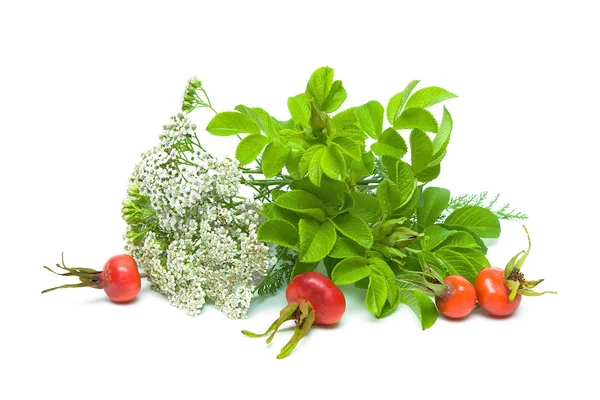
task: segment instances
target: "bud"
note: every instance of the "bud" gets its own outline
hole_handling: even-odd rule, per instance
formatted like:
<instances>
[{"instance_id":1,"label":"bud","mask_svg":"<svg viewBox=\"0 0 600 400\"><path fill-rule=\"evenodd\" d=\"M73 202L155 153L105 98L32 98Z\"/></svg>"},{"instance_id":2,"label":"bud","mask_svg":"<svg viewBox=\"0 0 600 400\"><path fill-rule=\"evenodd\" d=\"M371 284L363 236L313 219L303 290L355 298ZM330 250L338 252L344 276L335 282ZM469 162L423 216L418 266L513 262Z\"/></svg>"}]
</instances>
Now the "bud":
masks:
<instances>
[{"instance_id":1,"label":"bud","mask_svg":"<svg viewBox=\"0 0 600 400\"><path fill-rule=\"evenodd\" d=\"M401 226L406 220L406 218L399 218L397 219L393 219L387 220L375 227L373 231L374 237L376 241L378 238L382 238L391 234L396 228Z\"/></svg>"},{"instance_id":2,"label":"bud","mask_svg":"<svg viewBox=\"0 0 600 400\"><path fill-rule=\"evenodd\" d=\"M309 121L309 123L312 129L322 129L327 126L328 116L326 113L321 111L316 108L313 101L311 101L311 115Z\"/></svg>"},{"instance_id":3,"label":"bud","mask_svg":"<svg viewBox=\"0 0 600 400\"><path fill-rule=\"evenodd\" d=\"M202 87L202 82L196 77L192 77L188 82L188 86L189 88L194 90L194 91Z\"/></svg>"},{"instance_id":4,"label":"bud","mask_svg":"<svg viewBox=\"0 0 600 400\"><path fill-rule=\"evenodd\" d=\"M410 228L402 227L395 230L391 236L392 236L395 241L395 247L399 248L408 246L409 245L422 237L424 235L413 231Z\"/></svg>"}]
</instances>

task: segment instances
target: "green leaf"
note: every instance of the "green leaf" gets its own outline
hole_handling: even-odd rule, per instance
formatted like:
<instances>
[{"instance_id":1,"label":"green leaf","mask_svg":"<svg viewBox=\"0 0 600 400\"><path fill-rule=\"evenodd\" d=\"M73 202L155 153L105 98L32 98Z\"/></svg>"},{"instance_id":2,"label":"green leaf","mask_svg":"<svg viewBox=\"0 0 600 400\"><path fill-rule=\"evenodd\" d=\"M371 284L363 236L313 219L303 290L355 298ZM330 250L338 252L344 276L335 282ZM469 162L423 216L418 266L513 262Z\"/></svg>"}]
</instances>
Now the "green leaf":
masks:
<instances>
[{"instance_id":1,"label":"green leaf","mask_svg":"<svg viewBox=\"0 0 600 400\"><path fill-rule=\"evenodd\" d=\"M441 169L440 164L433 164L432 166L431 162L427 167L416 174L416 176L420 182L429 182L435 179L439 176Z\"/></svg>"},{"instance_id":2,"label":"green leaf","mask_svg":"<svg viewBox=\"0 0 600 400\"><path fill-rule=\"evenodd\" d=\"M453 246L467 248L479 249L480 247L478 243L475 240L472 235L464 231L454 231L441 243L440 247Z\"/></svg>"},{"instance_id":3,"label":"green leaf","mask_svg":"<svg viewBox=\"0 0 600 400\"><path fill-rule=\"evenodd\" d=\"M398 293L396 285L396 277L394 272L391 268L387 262L380 258L376 257L372 257L368 259L370 263L369 266L374 273L378 273L386 279L386 283L388 287L387 293L388 299L387 297L388 302L393 303L396 301L396 297Z\"/></svg>"},{"instance_id":4,"label":"green leaf","mask_svg":"<svg viewBox=\"0 0 600 400\"><path fill-rule=\"evenodd\" d=\"M290 152L290 148L279 142L271 142L265 149L262 158L262 170L265 177L272 177L278 174L282 169L285 165Z\"/></svg>"},{"instance_id":5,"label":"green leaf","mask_svg":"<svg viewBox=\"0 0 600 400\"><path fill-rule=\"evenodd\" d=\"M441 244L453 232L436 225L427 227L423 232L424 236L419 242L423 250L432 250Z\"/></svg>"},{"instance_id":6,"label":"green leaf","mask_svg":"<svg viewBox=\"0 0 600 400\"><path fill-rule=\"evenodd\" d=\"M345 183L339 181L335 181L325 176L322 179L322 186L315 186L309 179L305 178L295 181L290 184L290 189L299 189L311 193L317 197L327 206L335 208L341 207L345 202L345 195L347 191L347 187Z\"/></svg>"},{"instance_id":7,"label":"green leaf","mask_svg":"<svg viewBox=\"0 0 600 400\"><path fill-rule=\"evenodd\" d=\"M386 173L385 175L391 180L396 184L398 179L397 175L398 163L402 162L395 157L386 155L382 155L380 160L384 168ZM412 174L412 168L411 171Z\"/></svg>"},{"instance_id":8,"label":"green leaf","mask_svg":"<svg viewBox=\"0 0 600 400\"><path fill-rule=\"evenodd\" d=\"M232 112L228 111L226 112L222 112L216 115L209 123L206 128L206 131L217 136L227 136L244 133L247 133L259 135L261 133L260 128L254 120L246 115L238 112Z\"/></svg>"},{"instance_id":9,"label":"green leaf","mask_svg":"<svg viewBox=\"0 0 600 400\"><path fill-rule=\"evenodd\" d=\"M414 173L410 165L402 161L398 161L396 164L396 179L395 181L400 193L400 207L404 206L409 202L413 195L416 189L417 185L417 181L415 178Z\"/></svg>"},{"instance_id":10,"label":"green leaf","mask_svg":"<svg viewBox=\"0 0 600 400\"><path fill-rule=\"evenodd\" d=\"M442 120L439 127L438 132L434 138L432 143L433 151L433 159L441 161L448 145L453 125L452 117L444 106Z\"/></svg>"},{"instance_id":11,"label":"green leaf","mask_svg":"<svg viewBox=\"0 0 600 400\"><path fill-rule=\"evenodd\" d=\"M377 187L377 199L383 213L389 215L397 208L401 205L401 195L400 191L396 185L392 181L388 179L384 179Z\"/></svg>"},{"instance_id":12,"label":"green leaf","mask_svg":"<svg viewBox=\"0 0 600 400\"><path fill-rule=\"evenodd\" d=\"M395 216L399 216L407 218L413 218L420 200L422 193L422 187L417 185L416 184L414 190L410 199L399 208L395 211Z\"/></svg>"},{"instance_id":13,"label":"green leaf","mask_svg":"<svg viewBox=\"0 0 600 400\"><path fill-rule=\"evenodd\" d=\"M432 158L433 154L432 142L425 132L419 129L413 129L410 135L411 163L415 174L418 174L427 168Z\"/></svg>"},{"instance_id":14,"label":"green leaf","mask_svg":"<svg viewBox=\"0 0 600 400\"><path fill-rule=\"evenodd\" d=\"M352 170L358 174L362 176L367 176L372 174L374 170L374 166L375 166L373 153L369 151L369 152L363 154L360 160L353 160L351 166Z\"/></svg>"},{"instance_id":15,"label":"green leaf","mask_svg":"<svg viewBox=\"0 0 600 400\"><path fill-rule=\"evenodd\" d=\"M333 248L328 255L329 257L338 259L358 256L360 257L364 256L365 250L364 248L354 241L343 236L337 234L337 238Z\"/></svg>"},{"instance_id":16,"label":"green leaf","mask_svg":"<svg viewBox=\"0 0 600 400\"><path fill-rule=\"evenodd\" d=\"M353 140L347 137L341 136L336 136L331 140L334 144L338 145L341 151L349 156L354 159L361 159L363 149L362 149L360 144Z\"/></svg>"},{"instance_id":17,"label":"green leaf","mask_svg":"<svg viewBox=\"0 0 600 400\"><path fill-rule=\"evenodd\" d=\"M394 122L393 127L397 129L412 129L416 128L426 132L431 132L436 133L438 130L437 122L434 116L427 110L420 108L406 108Z\"/></svg>"},{"instance_id":18,"label":"green leaf","mask_svg":"<svg viewBox=\"0 0 600 400\"><path fill-rule=\"evenodd\" d=\"M296 276L306 272L311 272L315 270L318 264L317 262L305 263L297 260L291 272L290 279Z\"/></svg>"},{"instance_id":19,"label":"green leaf","mask_svg":"<svg viewBox=\"0 0 600 400\"><path fill-rule=\"evenodd\" d=\"M262 213L264 217L268 220L278 220L276 219L284 220L290 223L296 227L298 224L300 218L293 212L278 206L274 203L265 203L262 207Z\"/></svg>"},{"instance_id":20,"label":"green leaf","mask_svg":"<svg viewBox=\"0 0 600 400\"><path fill-rule=\"evenodd\" d=\"M240 162L240 165L244 165L248 164L256 159L263 149L270 141L268 138L262 135L249 135L240 141L237 146L235 155L236 159Z\"/></svg>"},{"instance_id":21,"label":"green leaf","mask_svg":"<svg viewBox=\"0 0 600 400\"><path fill-rule=\"evenodd\" d=\"M353 258L348 258L341 261L335 266L332 272L332 280L335 285L342 285L351 284L367 277L371 274L371 270L368 265L368 261L363 257L351 257Z\"/></svg>"},{"instance_id":22,"label":"green leaf","mask_svg":"<svg viewBox=\"0 0 600 400\"><path fill-rule=\"evenodd\" d=\"M419 318L423 330L430 328L436 321L438 316L438 312L436 307L432 300L426 295L420 292L412 290L399 290L399 297L403 303L407 304Z\"/></svg>"},{"instance_id":23,"label":"green leaf","mask_svg":"<svg viewBox=\"0 0 600 400\"><path fill-rule=\"evenodd\" d=\"M329 113L336 111L343 103L347 97L347 93L340 80L333 81L333 83L329 94L325 100L321 105L321 109L326 112Z\"/></svg>"},{"instance_id":24,"label":"green leaf","mask_svg":"<svg viewBox=\"0 0 600 400\"><path fill-rule=\"evenodd\" d=\"M395 289L396 295L394 296L396 300L392 303L391 303L387 300L381 312L377 317L378 319L384 318L390 315L397 308L401 301L401 299L399 295L398 296L399 290L400 289Z\"/></svg>"},{"instance_id":25,"label":"green leaf","mask_svg":"<svg viewBox=\"0 0 600 400\"><path fill-rule=\"evenodd\" d=\"M412 91L416 86L419 82L419 80L412 80L403 91L393 96L389 101L387 107L387 118L390 124L394 125L394 122L404 107Z\"/></svg>"},{"instance_id":26,"label":"green leaf","mask_svg":"<svg viewBox=\"0 0 600 400\"><path fill-rule=\"evenodd\" d=\"M360 218L350 214L346 214L334 218L332 221L339 232L351 239L363 247L369 249L373 243L373 235L368 225Z\"/></svg>"},{"instance_id":27,"label":"green leaf","mask_svg":"<svg viewBox=\"0 0 600 400\"><path fill-rule=\"evenodd\" d=\"M470 234L473 239L479 246L479 251L484 254L486 254L488 249L486 245L483 241L479 236L469 229L464 227L448 225L446 224L439 224L440 227L450 230L458 231L462 231L467 233Z\"/></svg>"},{"instance_id":28,"label":"green leaf","mask_svg":"<svg viewBox=\"0 0 600 400\"><path fill-rule=\"evenodd\" d=\"M285 121L281 121L274 119L275 122L277 126L280 130L287 129L293 130L295 127L295 122L291 119Z\"/></svg>"},{"instance_id":29,"label":"green leaf","mask_svg":"<svg viewBox=\"0 0 600 400\"><path fill-rule=\"evenodd\" d=\"M448 205L450 200L450 191L444 188L432 187L428 187L423 192L423 206L417 208L417 217L418 225L422 228L426 228L436 223L437 220Z\"/></svg>"},{"instance_id":30,"label":"green leaf","mask_svg":"<svg viewBox=\"0 0 600 400\"><path fill-rule=\"evenodd\" d=\"M443 277L446 277L449 273L446 267L439 258L436 257L434 253L426 250L422 250L421 252L417 253L417 258L421 267L422 271L426 271L426 268L431 268L438 274Z\"/></svg>"},{"instance_id":31,"label":"green leaf","mask_svg":"<svg viewBox=\"0 0 600 400\"><path fill-rule=\"evenodd\" d=\"M323 148L323 152L321 157L320 164L323 172L329 177L335 180L342 181L345 179L346 173L346 165L343 154L341 152L338 145L333 144L329 147Z\"/></svg>"},{"instance_id":32,"label":"green leaf","mask_svg":"<svg viewBox=\"0 0 600 400\"><path fill-rule=\"evenodd\" d=\"M376 197L372 195L366 193L360 192L355 192L350 195L354 200L354 207L349 211L351 215L353 215L363 219L368 223L372 223L378 221L382 214L382 210Z\"/></svg>"},{"instance_id":33,"label":"green leaf","mask_svg":"<svg viewBox=\"0 0 600 400\"><path fill-rule=\"evenodd\" d=\"M452 212L445 220L444 223L450 225L454 225L466 228L483 238L498 238L501 230L499 220L491 211L479 206L466 206Z\"/></svg>"},{"instance_id":34,"label":"green leaf","mask_svg":"<svg viewBox=\"0 0 600 400\"><path fill-rule=\"evenodd\" d=\"M468 259L469 261L478 271L484 268L487 268L491 266L490 262L484 254L479 250L474 248L460 247L449 247L449 249L458 253L459 253Z\"/></svg>"},{"instance_id":35,"label":"green leaf","mask_svg":"<svg viewBox=\"0 0 600 400\"><path fill-rule=\"evenodd\" d=\"M317 262L324 258L330 252L334 245L336 240L336 233L333 225L329 220L321 225L317 221L306 219L301 219L299 223L300 249L300 261L304 263Z\"/></svg>"},{"instance_id":36,"label":"green leaf","mask_svg":"<svg viewBox=\"0 0 600 400\"><path fill-rule=\"evenodd\" d=\"M369 102L355 109L355 113L358 123L367 134L373 138L377 139L377 138L382 131L383 118L384 110L382 105L376 101L369 101Z\"/></svg>"},{"instance_id":37,"label":"green leaf","mask_svg":"<svg viewBox=\"0 0 600 400\"><path fill-rule=\"evenodd\" d=\"M307 174L309 167L311 161L316 152L325 147L325 146L321 144L317 144L308 148L304 153L299 163L299 173L301 177Z\"/></svg>"},{"instance_id":38,"label":"green leaf","mask_svg":"<svg viewBox=\"0 0 600 400\"><path fill-rule=\"evenodd\" d=\"M333 134L332 138L339 137L339 136L351 139L361 146L361 148L364 148L365 142L369 137L365 132L358 127L353 128L347 128L342 130L338 130Z\"/></svg>"},{"instance_id":39,"label":"green leaf","mask_svg":"<svg viewBox=\"0 0 600 400\"><path fill-rule=\"evenodd\" d=\"M325 221L325 206L319 198L307 192L300 190L292 190L285 193L278 197L275 202L279 207L296 212L297 213L313 217L321 221Z\"/></svg>"},{"instance_id":40,"label":"green leaf","mask_svg":"<svg viewBox=\"0 0 600 400\"><path fill-rule=\"evenodd\" d=\"M284 220L267 220L261 224L257 232L258 240L271 243L277 244L285 247L297 249L299 241L299 236L298 231L294 225Z\"/></svg>"},{"instance_id":41,"label":"green leaf","mask_svg":"<svg viewBox=\"0 0 600 400\"><path fill-rule=\"evenodd\" d=\"M259 127L261 131L265 133L269 138L274 138L272 137L278 136L279 128L276 120L267 113L264 109L260 108L250 108L243 105L239 105L235 107L235 110L240 112L246 115L255 121Z\"/></svg>"},{"instance_id":42,"label":"green leaf","mask_svg":"<svg viewBox=\"0 0 600 400\"><path fill-rule=\"evenodd\" d=\"M355 108L353 107L342 111L338 113L331 117L331 121L338 132L342 131L347 126L353 125L357 122L355 112Z\"/></svg>"},{"instance_id":43,"label":"green leaf","mask_svg":"<svg viewBox=\"0 0 600 400\"><path fill-rule=\"evenodd\" d=\"M301 93L293 97L289 97L287 103L290 114L295 122L304 126L308 126L310 124L308 122L310 117L311 111L305 93Z\"/></svg>"},{"instance_id":44,"label":"green leaf","mask_svg":"<svg viewBox=\"0 0 600 400\"><path fill-rule=\"evenodd\" d=\"M371 274L369 278L369 284L367 290L365 301L366 306L369 311L376 316L379 316L387 299L388 292L388 288L386 280L384 277L378 274Z\"/></svg>"},{"instance_id":45,"label":"green leaf","mask_svg":"<svg viewBox=\"0 0 600 400\"><path fill-rule=\"evenodd\" d=\"M307 99L314 98L320 110L325 111L322 106L330 93L333 83L334 70L329 67L321 67L314 71L311 76L307 85L306 92Z\"/></svg>"},{"instance_id":46,"label":"green leaf","mask_svg":"<svg viewBox=\"0 0 600 400\"><path fill-rule=\"evenodd\" d=\"M380 156L389 155L399 159L403 157L407 153L408 149L405 141L396 130L392 128L389 128L379 135L378 141L372 144L371 149L374 153Z\"/></svg>"},{"instance_id":47,"label":"green leaf","mask_svg":"<svg viewBox=\"0 0 600 400\"><path fill-rule=\"evenodd\" d=\"M321 186L321 182L323 174L323 170L321 161L325 150L328 148L326 147L320 147L314 154L311 159L308 168L308 175L309 179L313 184L317 186Z\"/></svg>"},{"instance_id":48,"label":"green leaf","mask_svg":"<svg viewBox=\"0 0 600 400\"><path fill-rule=\"evenodd\" d=\"M306 172L301 175L299 166L302 156L305 152L291 150L286 163L286 167L288 174L295 180L303 179L302 178Z\"/></svg>"},{"instance_id":49,"label":"green leaf","mask_svg":"<svg viewBox=\"0 0 600 400\"><path fill-rule=\"evenodd\" d=\"M441 262L450 275L460 275L474 284L477 273L482 269L479 265L474 263L462 254L449 247L444 247L432 253Z\"/></svg>"},{"instance_id":50,"label":"green leaf","mask_svg":"<svg viewBox=\"0 0 600 400\"><path fill-rule=\"evenodd\" d=\"M406 108L427 108L431 106L439 103L448 99L457 97L456 95L444 89L439 87L432 86L430 87L422 88L414 93L408 100L406 104Z\"/></svg>"}]
</instances>

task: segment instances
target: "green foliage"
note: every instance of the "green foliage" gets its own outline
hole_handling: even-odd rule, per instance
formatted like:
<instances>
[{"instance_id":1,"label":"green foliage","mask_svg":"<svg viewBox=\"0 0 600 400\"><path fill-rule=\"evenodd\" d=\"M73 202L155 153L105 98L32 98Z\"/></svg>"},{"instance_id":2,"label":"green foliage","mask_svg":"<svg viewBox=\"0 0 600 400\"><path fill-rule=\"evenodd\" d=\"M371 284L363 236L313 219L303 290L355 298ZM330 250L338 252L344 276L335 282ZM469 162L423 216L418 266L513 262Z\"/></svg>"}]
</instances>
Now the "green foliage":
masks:
<instances>
[{"instance_id":1,"label":"green foliage","mask_svg":"<svg viewBox=\"0 0 600 400\"><path fill-rule=\"evenodd\" d=\"M300 249L300 261L304 263L318 262L327 256L335 244L336 238L336 232L333 224L329 221L322 224L310 219L301 219L299 223Z\"/></svg>"},{"instance_id":2,"label":"green foliage","mask_svg":"<svg viewBox=\"0 0 600 400\"><path fill-rule=\"evenodd\" d=\"M389 100L387 108L387 116L389 123L393 125L394 122L402 111L410 95L416 86L419 82L419 80L412 80L403 91L395 95Z\"/></svg>"},{"instance_id":3,"label":"green foliage","mask_svg":"<svg viewBox=\"0 0 600 400\"><path fill-rule=\"evenodd\" d=\"M477 194L465 194L452 198L448 206L449 211L472 205L486 208L499 218L504 219L510 219L523 220L528 218L527 214L524 213L513 207L508 203L498 206L497 205L500 195L499 193L492 199L488 201L488 192L486 191Z\"/></svg>"},{"instance_id":4,"label":"green foliage","mask_svg":"<svg viewBox=\"0 0 600 400\"><path fill-rule=\"evenodd\" d=\"M272 142L267 145L264 151L262 159L262 167L263 173L265 177L273 177L280 173L285 165L291 149L287 146L279 142Z\"/></svg>"},{"instance_id":5,"label":"green foliage","mask_svg":"<svg viewBox=\"0 0 600 400\"><path fill-rule=\"evenodd\" d=\"M426 169L433 157L433 148L431 140L425 132L419 129L413 129L410 135L411 157L411 164L415 175L417 175Z\"/></svg>"},{"instance_id":6,"label":"green foliage","mask_svg":"<svg viewBox=\"0 0 600 400\"><path fill-rule=\"evenodd\" d=\"M371 146L372 152L379 156L388 155L400 160L408 151L407 144L400 134L394 128L388 128L378 136L378 141Z\"/></svg>"},{"instance_id":7,"label":"green foliage","mask_svg":"<svg viewBox=\"0 0 600 400\"><path fill-rule=\"evenodd\" d=\"M310 111L310 107L307 100L306 95L303 93L292 97L288 98L288 108L293 120L297 123L304 126L308 126L308 121L311 113Z\"/></svg>"},{"instance_id":8,"label":"green foliage","mask_svg":"<svg viewBox=\"0 0 600 400\"><path fill-rule=\"evenodd\" d=\"M427 329L433 325L436 321L438 316L438 312L432 300L427 295L415 290L400 290L399 295L400 301L410 307L419 319L423 330Z\"/></svg>"},{"instance_id":9,"label":"green foliage","mask_svg":"<svg viewBox=\"0 0 600 400\"><path fill-rule=\"evenodd\" d=\"M427 291L415 279L433 271L438 275L459 274L472 281L479 270L490 265L486 257L487 247L482 238L496 238L500 233L499 217L523 217L516 210L503 207L492 209L498 198L484 205L487 194L451 198L449 190L429 185L441 174L441 164L449 147L453 124L449 109L439 104L457 96L441 87L431 86L415 90L420 81L414 80L388 101L386 108L376 99L355 107L341 108L348 93L329 66L312 72L304 92L288 98L287 105L291 119L278 121L262 109L239 105L236 110L218 113L207 126L207 132L216 135L249 135L240 140L235 156L245 168L243 182L256 190L256 197L264 201L262 213L266 220L259 229L259 239L286 250L259 288L258 294L266 294L281 286L281 280L315 268L321 262L337 285L352 284L365 290L365 306L375 317L384 318L394 312L400 304L406 304L418 317L424 330L437 320L437 311Z\"/></svg>"},{"instance_id":10,"label":"green foliage","mask_svg":"<svg viewBox=\"0 0 600 400\"><path fill-rule=\"evenodd\" d=\"M422 229L432 226L438 219L442 213L447 208L450 198L450 191L443 188L429 187L424 190L422 195L423 199L423 205L417 208L417 216L418 226Z\"/></svg>"},{"instance_id":11,"label":"green foliage","mask_svg":"<svg viewBox=\"0 0 600 400\"><path fill-rule=\"evenodd\" d=\"M394 122L393 127L397 129L418 129L423 131L436 133L438 130L438 125L434 116L428 111L421 108L406 108Z\"/></svg>"},{"instance_id":12,"label":"green foliage","mask_svg":"<svg viewBox=\"0 0 600 400\"><path fill-rule=\"evenodd\" d=\"M363 247L369 249L373 243L373 235L371 229L363 219L350 214L344 214L331 220L338 231L345 236L354 241Z\"/></svg>"},{"instance_id":13,"label":"green foliage","mask_svg":"<svg viewBox=\"0 0 600 400\"><path fill-rule=\"evenodd\" d=\"M261 133L260 127L258 125L254 120L246 115L239 112L223 112L216 115L209 123L206 129L211 134L219 136L227 136L244 133L257 134L257 135Z\"/></svg>"},{"instance_id":14,"label":"green foliage","mask_svg":"<svg viewBox=\"0 0 600 400\"><path fill-rule=\"evenodd\" d=\"M300 190L292 190L281 195L275 200L275 204L282 208L295 212L299 214L313 217L321 221L325 221L325 205L319 198L310 193Z\"/></svg>"},{"instance_id":15,"label":"green foliage","mask_svg":"<svg viewBox=\"0 0 600 400\"><path fill-rule=\"evenodd\" d=\"M388 286L386 280L382 275L378 274L371 274L369 277L369 282L366 294L365 300L365 304L367 308L372 314L376 315L380 315L386 302L387 298L388 290Z\"/></svg>"},{"instance_id":16,"label":"green foliage","mask_svg":"<svg viewBox=\"0 0 600 400\"><path fill-rule=\"evenodd\" d=\"M410 97L406 103L406 108L427 108L434 105L451 98L458 97L454 94L449 92L442 88L433 86L429 87L423 88L417 91Z\"/></svg>"},{"instance_id":17,"label":"green foliage","mask_svg":"<svg viewBox=\"0 0 600 400\"><path fill-rule=\"evenodd\" d=\"M377 138L382 131L384 108L378 101L370 101L364 105L356 108L354 111L359 125L370 137Z\"/></svg>"},{"instance_id":18,"label":"green foliage","mask_svg":"<svg viewBox=\"0 0 600 400\"><path fill-rule=\"evenodd\" d=\"M258 239L262 241L273 243L278 245L295 249L298 249L299 237L298 229L291 223L284 220L274 219L263 222L258 230Z\"/></svg>"},{"instance_id":19,"label":"green foliage","mask_svg":"<svg viewBox=\"0 0 600 400\"><path fill-rule=\"evenodd\" d=\"M250 163L256 159L260 154L263 150L265 146L269 143L269 139L267 137L260 135L249 135L239 142L236 151L235 155L236 159L240 162L240 165L246 165Z\"/></svg>"},{"instance_id":20,"label":"green foliage","mask_svg":"<svg viewBox=\"0 0 600 400\"><path fill-rule=\"evenodd\" d=\"M444 222L449 225L455 225L461 227L467 228L474 233L483 238L498 238L500 234L500 224L498 219L490 210L477 206L466 206L452 212L445 220Z\"/></svg>"},{"instance_id":21,"label":"green foliage","mask_svg":"<svg viewBox=\"0 0 600 400\"><path fill-rule=\"evenodd\" d=\"M369 263L367 259L363 257L350 257L339 262L333 269L331 279L337 285L345 285L354 283L368 277L371 273L371 268L369 267Z\"/></svg>"}]
</instances>

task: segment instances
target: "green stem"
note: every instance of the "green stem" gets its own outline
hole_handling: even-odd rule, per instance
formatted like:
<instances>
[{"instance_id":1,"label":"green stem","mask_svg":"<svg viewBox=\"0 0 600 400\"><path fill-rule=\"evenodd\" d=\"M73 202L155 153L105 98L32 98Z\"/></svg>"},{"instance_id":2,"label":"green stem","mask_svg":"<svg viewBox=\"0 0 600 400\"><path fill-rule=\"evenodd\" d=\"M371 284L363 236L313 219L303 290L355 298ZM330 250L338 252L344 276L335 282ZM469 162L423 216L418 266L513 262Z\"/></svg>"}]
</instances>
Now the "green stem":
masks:
<instances>
[{"instance_id":1,"label":"green stem","mask_svg":"<svg viewBox=\"0 0 600 400\"><path fill-rule=\"evenodd\" d=\"M250 182L253 184L261 186L265 186L282 185L289 184L293 182L293 180L281 180L275 179L269 180L271 179L266 179L264 180L244 180L244 183Z\"/></svg>"},{"instance_id":2,"label":"green stem","mask_svg":"<svg viewBox=\"0 0 600 400\"><path fill-rule=\"evenodd\" d=\"M355 184L360 185L375 183L377 184L381 183L382 179L366 179L364 180L360 180Z\"/></svg>"}]
</instances>

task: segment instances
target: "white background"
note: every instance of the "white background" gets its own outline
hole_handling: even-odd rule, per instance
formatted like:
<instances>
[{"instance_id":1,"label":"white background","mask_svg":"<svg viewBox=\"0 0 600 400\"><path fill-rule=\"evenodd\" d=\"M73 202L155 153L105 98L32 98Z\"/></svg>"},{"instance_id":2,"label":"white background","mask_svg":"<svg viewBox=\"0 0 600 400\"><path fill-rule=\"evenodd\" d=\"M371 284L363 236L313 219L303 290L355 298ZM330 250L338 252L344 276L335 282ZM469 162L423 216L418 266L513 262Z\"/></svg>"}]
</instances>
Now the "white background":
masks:
<instances>
[{"instance_id":1,"label":"white background","mask_svg":"<svg viewBox=\"0 0 600 400\"><path fill-rule=\"evenodd\" d=\"M169 1L160 6L150 2L0 2L0 202L1 218L0 363L3 368L0 398L126 399L139 398L365 398L501 398L526 396L588 398L598 373L597 286L598 197L590 193L597 183L598 92L598 14L589 2L465 2L393 1L304 2ZM142 152L154 145L163 125L177 109L187 79L195 74L203 81L217 110L229 110L239 103L263 107L279 118L286 118L286 98L303 91L310 72L323 65L332 66L348 91L347 107L375 99L384 103L413 79L422 79L422 86L439 85L460 96L446 103L454 118L454 133L437 185L450 188L453 194L490 190L528 213L533 249L524 271L529 278L547 278L542 287L560 294L524 299L517 313L509 319L492 319L479 310L460 323L441 318L431 329L422 332L414 314L404 306L386 320L374 320L363 307L360 292L347 291L348 312L336 328L315 328L288 359L279 362L274 358L291 333L287 329L271 345L241 336L240 329L265 330L285 302L283 294L254 302L248 320L231 321L208 305L200 318L188 317L145 286L135 303L112 305L100 290L64 290L40 296L41 289L66 283L41 268L56 263L64 250L67 264L101 269L106 258L122 251L120 206L130 172ZM527 244L519 223L505 222L501 238L490 247L489 259L499 267ZM205 136L204 143L215 154L232 154L234 141ZM199 110L192 117L203 127L211 114Z\"/></svg>"}]
</instances>

